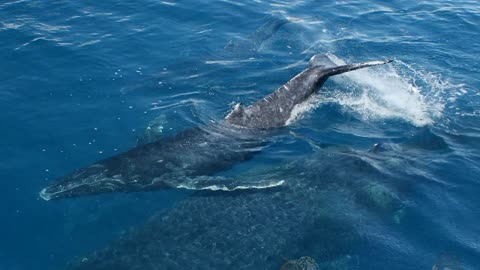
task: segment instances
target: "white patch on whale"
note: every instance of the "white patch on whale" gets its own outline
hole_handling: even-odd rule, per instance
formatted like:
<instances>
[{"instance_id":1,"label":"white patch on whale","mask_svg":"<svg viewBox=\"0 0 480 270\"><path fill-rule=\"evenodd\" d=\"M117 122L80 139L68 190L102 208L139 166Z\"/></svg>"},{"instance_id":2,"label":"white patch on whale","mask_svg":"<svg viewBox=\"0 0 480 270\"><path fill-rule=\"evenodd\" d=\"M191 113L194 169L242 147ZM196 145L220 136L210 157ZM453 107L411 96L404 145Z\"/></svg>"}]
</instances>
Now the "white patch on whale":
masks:
<instances>
[{"instance_id":1,"label":"white patch on whale","mask_svg":"<svg viewBox=\"0 0 480 270\"><path fill-rule=\"evenodd\" d=\"M237 190L260 189L266 189L280 186L284 184L286 182L283 180L274 180L272 181L264 181L257 183L253 183L235 186L230 188L225 185L220 184L216 184L208 186L200 187L195 187L195 185L188 184L186 183L180 184L175 188L179 188L193 190L200 190L223 191L233 191Z\"/></svg>"}]
</instances>

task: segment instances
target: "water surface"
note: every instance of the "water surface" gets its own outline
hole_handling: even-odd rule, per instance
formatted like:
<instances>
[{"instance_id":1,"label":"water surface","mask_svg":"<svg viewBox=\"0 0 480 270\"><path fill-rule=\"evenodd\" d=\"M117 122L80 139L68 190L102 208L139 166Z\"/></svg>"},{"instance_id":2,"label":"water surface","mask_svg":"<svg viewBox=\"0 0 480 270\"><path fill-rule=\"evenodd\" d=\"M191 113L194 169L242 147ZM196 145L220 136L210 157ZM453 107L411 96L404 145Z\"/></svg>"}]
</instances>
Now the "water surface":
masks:
<instances>
[{"instance_id":1,"label":"water surface","mask_svg":"<svg viewBox=\"0 0 480 270\"><path fill-rule=\"evenodd\" d=\"M172 135L188 127L222 119L236 102L250 103L271 92L307 66L307 60L314 54L328 52L337 56L336 62L354 62L395 57L393 65L356 72L329 80L319 93L297 109L288 126L262 154L234 169L233 174L273 164L291 178L287 164L296 160L316 161L303 169L324 182L323 200L336 207L353 238L336 237L336 231L325 221L306 233L310 240L291 248L299 252L288 256L313 256L324 269L431 269L445 258L460 261L461 269L478 269L480 262L479 192L480 158L479 39L480 5L475 1L338 1L328 3L305 1L137 1L63 1L11 0L0 3L0 97L1 149L0 176L2 181L0 269L63 269L69 260L78 260L113 241L130 228L142 224L155 213L189 199L190 193L179 191L103 195L62 201L46 202L39 199L38 192L48 183L72 170L133 147L153 118L160 122L162 136ZM264 40L256 43L254 31L273 16L285 17L292 21ZM259 265L257 269L279 269L284 254L278 254L278 261L268 261L269 265ZM344 154L360 159L365 163L345 162ZM322 253L326 245L339 246L333 253ZM344 180L343 190L327 179Z\"/></svg>"}]
</instances>

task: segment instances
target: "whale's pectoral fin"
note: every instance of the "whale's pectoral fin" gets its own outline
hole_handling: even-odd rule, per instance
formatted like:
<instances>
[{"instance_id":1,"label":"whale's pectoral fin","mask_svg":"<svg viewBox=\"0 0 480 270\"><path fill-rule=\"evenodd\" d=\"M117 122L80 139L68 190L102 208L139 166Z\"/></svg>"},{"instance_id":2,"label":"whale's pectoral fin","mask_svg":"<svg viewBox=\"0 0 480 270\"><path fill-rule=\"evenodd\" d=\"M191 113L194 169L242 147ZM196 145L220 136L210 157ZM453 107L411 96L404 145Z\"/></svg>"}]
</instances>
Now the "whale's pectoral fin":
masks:
<instances>
[{"instance_id":1,"label":"whale's pectoral fin","mask_svg":"<svg viewBox=\"0 0 480 270\"><path fill-rule=\"evenodd\" d=\"M213 176L202 176L198 177L183 177L174 181L167 183L171 188L175 188L195 190L225 191L247 190L264 189L278 187L284 184L284 180L270 179L264 179L255 181L251 180L243 180L225 177Z\"/></svg>"}]
</instances>

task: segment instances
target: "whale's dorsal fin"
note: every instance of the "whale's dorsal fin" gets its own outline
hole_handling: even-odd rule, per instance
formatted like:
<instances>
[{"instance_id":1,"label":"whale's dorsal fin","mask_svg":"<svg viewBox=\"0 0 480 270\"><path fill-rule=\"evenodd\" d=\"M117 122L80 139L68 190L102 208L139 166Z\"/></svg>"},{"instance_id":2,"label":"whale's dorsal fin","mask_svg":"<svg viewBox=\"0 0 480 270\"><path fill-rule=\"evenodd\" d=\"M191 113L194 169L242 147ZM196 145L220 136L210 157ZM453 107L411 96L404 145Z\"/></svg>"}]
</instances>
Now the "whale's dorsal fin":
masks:
<instances>
[{"instance_id":1,"label":"whale's dorsal fin","mask_svg":"<svg viewBox=\"0 0 480 270\"><path fill-rule=\"evenodd\" d=\"M332 68L338 66L338 65L333 62L332 59L337 58L336 56L330 53L325 53L327 54L317 54L311 57L311 58L309 61L309 66L312 67L322 67L326 69L327 68Z\"/></svg>"},{"instance_id":2,"label":"whale's dorsal fin","mask_svg":"<svg viewBox=\"0 0 480 270\"><path fill-rule=\"evenodd\" d=\"M239 103L235 104L232 110L225 118L226 119L241 119L244 117L245 113L245 109L242 103Z\"/></svg>"}]
</instances>

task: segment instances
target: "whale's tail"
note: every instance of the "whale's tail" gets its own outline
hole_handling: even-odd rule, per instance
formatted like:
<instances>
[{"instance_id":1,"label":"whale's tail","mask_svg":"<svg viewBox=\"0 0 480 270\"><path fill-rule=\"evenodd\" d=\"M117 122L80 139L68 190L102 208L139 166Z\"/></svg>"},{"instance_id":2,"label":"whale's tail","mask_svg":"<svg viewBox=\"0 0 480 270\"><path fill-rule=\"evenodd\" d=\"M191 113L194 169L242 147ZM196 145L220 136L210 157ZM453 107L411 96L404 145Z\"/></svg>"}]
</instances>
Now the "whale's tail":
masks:
<instances>
[{"instance_id":1,"label":"whale's tail","mask_svg":"<svg viewBox=\"0 0 480 270\"><path fill-rule=\"evenodd\" d=\"M368 62L353 64L330 67L323 70L323 73L327 76L331 76L340 74L364 68L369 67L386 64L391 62L395 59L388 59L386 60L368 61Z\"/></svg>"},{"instance_id":2,"label":"whale's tail","mask_svg":"<svg viewBox=\"0 0 480 270\"><path fill-rule=\"evenodd\" d=\"M380 65L386 64L391 62L395 59L380 60L354 64L340 65L335 64L330 57L337 57L333 55L328 53L326 54L319 54L315 55L310 59L309 63L310 67L318 67L322 69L322 74L325 76L332 76L359 69Z\"/></svg>"},{"instance_id":3,"label":"whale's tail","mask_svg":"<svg viewBox=\"0 0 480 270\"><path fill-rule=\"evenodd\" d=\"M313 94L317 92L329 77L363 68L386 64L392 62L393 59L378 61L371 61L362 63L343 65L337 65L329 58L329 54L322 55L318 54L312 57L310 61L310 67L298 74L285 84L269 95L247 107L236 105L234 109L226 116L225 120L229 123L234 125L243 127L264 129L275 128L284 126L291 117L295 106L303 102Z\"/></svg>"}]
</instances>

